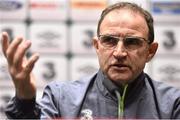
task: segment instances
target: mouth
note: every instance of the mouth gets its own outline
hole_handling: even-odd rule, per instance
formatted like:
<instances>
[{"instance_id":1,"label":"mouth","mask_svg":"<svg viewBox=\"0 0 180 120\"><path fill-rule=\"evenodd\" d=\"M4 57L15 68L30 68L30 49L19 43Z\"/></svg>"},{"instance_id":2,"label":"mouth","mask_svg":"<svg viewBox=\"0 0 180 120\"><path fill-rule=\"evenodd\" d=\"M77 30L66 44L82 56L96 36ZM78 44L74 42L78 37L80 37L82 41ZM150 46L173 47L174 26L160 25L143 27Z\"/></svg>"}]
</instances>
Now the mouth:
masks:
<instances>
[{"instance_id":1,"label":"mouth","mask_svg":"<svg viewBox=\"0 0 180 120\"><path fill-rule=\"evenodd\" d=\"M130 69L130 66L123 64L115 64L111 65L112 68L117 70L124 71Z\"/></svg>"}]
</instances>

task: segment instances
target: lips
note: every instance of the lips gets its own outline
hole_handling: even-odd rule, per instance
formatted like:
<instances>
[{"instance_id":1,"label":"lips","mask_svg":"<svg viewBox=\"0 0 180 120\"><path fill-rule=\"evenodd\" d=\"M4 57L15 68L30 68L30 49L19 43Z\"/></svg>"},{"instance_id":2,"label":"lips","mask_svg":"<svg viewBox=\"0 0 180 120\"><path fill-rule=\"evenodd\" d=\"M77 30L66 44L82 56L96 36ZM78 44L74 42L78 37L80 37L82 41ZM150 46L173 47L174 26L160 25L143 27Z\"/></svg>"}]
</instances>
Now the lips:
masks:
<instances>
[{"instance_id":1,"label":"lips","mask_svg":"<svg viewBox=\"0 0 180 120\"><path fill-rule=\"evenodd\" d=\"M110 66L116 69L122 70L126 70L130 68L130 66L125 64L113 64Z\"/></svg>"},{"instance_id":2,"label":"lips","mask_svg":"<svg viewBox=\"0 0 180 120\"><path fill-rule=\"evenodd\" d=\"M122 64L114 64L111 66L123 67L130 67L128 65Z\"/></svg>"}]
</instances>

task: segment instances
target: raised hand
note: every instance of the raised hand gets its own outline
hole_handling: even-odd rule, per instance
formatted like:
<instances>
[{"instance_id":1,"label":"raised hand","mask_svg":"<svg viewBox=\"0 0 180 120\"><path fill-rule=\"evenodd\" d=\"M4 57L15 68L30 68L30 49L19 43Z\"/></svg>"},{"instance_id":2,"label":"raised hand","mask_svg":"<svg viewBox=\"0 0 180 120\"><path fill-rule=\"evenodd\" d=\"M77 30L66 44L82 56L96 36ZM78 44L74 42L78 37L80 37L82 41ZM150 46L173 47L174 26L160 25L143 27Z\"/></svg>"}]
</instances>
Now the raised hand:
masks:
<instances>
[{"instance_id":1,"label":"raised hand","mask_svg":"<svg viewBox=\"0 0 180 120\"><path fill-rule=\"evenodd\" d=\"M39 57L40 56L36 53L32 55L28 60L25 55L29 47L30 49L31 43L29 40L23 40L23 38L21 37L17 37L10 43L9 37L7 33L3 31L2 36L2 49L3 53L6 58L7 59L9 72L14 83L16 92L16 96L21 99L30 99L34 97L35 97L36 93L35 79L32 73L32 70L35 64Z\"/></svg>"}]
</instances>

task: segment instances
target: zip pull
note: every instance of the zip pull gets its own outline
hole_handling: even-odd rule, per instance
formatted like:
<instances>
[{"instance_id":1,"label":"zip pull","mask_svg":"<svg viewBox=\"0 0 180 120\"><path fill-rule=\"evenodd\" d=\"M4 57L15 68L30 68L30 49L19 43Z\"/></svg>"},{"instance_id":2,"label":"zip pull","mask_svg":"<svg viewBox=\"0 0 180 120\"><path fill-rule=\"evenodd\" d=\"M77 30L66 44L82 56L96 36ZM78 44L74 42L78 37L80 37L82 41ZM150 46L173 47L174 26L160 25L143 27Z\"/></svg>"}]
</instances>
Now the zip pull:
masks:
<instances>
[{"instance_id":1,"label":"zip pull","mask_svg":"<svg viewBox=\"0 0 180 120\"><path fill-rule=\"evenodd\" d=\"M120 94L116 89L115 93L118 99L118 118L121 119L123 118L124 114L124 101L127 89L128 85L127 83L124 87L122 98Z\"/></svg>"}]
</instances>

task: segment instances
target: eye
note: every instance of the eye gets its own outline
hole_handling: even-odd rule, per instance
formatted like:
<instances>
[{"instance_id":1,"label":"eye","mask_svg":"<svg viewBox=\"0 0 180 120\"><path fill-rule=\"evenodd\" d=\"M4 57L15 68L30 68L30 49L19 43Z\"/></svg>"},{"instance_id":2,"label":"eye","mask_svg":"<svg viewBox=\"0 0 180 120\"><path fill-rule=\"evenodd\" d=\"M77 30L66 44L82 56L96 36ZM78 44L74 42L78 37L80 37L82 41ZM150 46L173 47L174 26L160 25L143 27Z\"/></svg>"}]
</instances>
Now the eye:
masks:
<instances>
[{"instance_id":1,"label":"eye","mask_svg":"<svg viewBox=\"0 0 180 120\"><path fill-rule=\"evenodd\" d=\"M133 37L129 37L127 38L126 38L124 42L125 42L125 45L131 46L131 45L140 47L141 45L142 47L143 41L139 38Z\"/></svg>"},{"instance_id":2,"label":"eye","mask_svg":"<svg viewBox=\"0 0 180 120\"><path fill-rule=\"evenodd\" d=\"M108 47L114 46L118 43L119 39L115 37L111 36L108 36L104 35L106 36L101 36L100 39L102 44L106 46L110 46Z\"/></svg>"}]
</instances>

